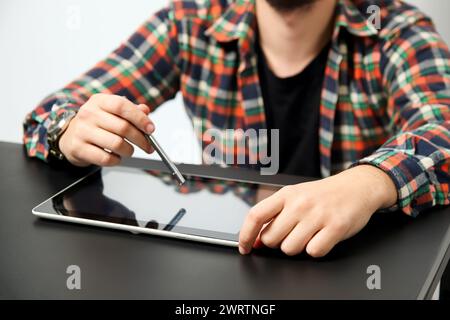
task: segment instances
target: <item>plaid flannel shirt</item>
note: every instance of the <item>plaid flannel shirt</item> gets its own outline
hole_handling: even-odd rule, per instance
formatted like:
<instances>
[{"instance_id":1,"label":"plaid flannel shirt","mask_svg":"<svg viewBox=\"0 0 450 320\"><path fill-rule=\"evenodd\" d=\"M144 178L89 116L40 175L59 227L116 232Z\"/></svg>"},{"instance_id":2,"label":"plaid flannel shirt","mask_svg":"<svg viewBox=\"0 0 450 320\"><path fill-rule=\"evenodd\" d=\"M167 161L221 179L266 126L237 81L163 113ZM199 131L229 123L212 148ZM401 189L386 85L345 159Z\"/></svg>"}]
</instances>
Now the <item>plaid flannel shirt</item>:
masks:
<instances>
[{"instance_id":1,"label":"plaid flannel shirt","mask_svg":"<svg viewBox=\"0 0 450 320\"><path fill-rule=\"evenodd\" d=\"M368 9L374 1L354 0L339 0L336 10L336 19L329 56L326 68L320 107L320 131L321 174L325 177L359 164L370 164L383 170L391 176L398 190L398 201L396 206L411 216L436 205L449 205L450 165L450 55L447 47L436 31L430 19L415 8L399 1L375 1L381 7L381 28L377 29L369 20ZM255 52L256 28L254 8L256 0L172 0L169 5L152 16L122 45L90 70L62 89L50 95L27 116L24 125L24 141L29 155L44 159L48 157L47 129L53 118L65 110L78 108L86 102L91 95L101 92L125 96L133 102L147 104L152 110L181 91L187 112L203 145L212 143L205 133L205 129L264 129L266 125L263 102L257 71L257 56ZM255 153L255 141L250 141L251 148L237 152ZM259 141L262 149L267 141Z\"/></svg>"}]
</instances>

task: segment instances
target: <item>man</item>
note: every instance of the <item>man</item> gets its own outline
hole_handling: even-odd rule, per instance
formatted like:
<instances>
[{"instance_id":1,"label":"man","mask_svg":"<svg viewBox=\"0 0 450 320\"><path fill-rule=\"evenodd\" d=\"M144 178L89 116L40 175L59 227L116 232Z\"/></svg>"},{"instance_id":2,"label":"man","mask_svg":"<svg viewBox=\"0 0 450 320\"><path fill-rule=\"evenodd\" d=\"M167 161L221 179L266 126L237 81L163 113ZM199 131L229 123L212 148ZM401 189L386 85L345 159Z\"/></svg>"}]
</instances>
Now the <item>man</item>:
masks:
<instances>
[{"instance_id":1,"label":"man","mask_svg":"<svg viewBox=\"0 0 450 320\"><path fill-rule=\"evenodd\" d=\"M80 78L45 99L26 119L24 139L29 155L47 160L52 157L63 158L78 166L93 164L104 166L115 165L134 151L131 142L148 152L152 151L141 131L151 133L156 128L146 115L181 90L186 107L203 145L211 143L203 133L210 129L280 129L280 172L321 177L318 181L285 187L252 208L241 229L239 251L244 255L260 244L294 255L304 251L314 257L324 256L339 242L360 232L376 210L399 210L414 216L430 207L450 204L450 53L428 18L416 9L399 1L380 1L379 26L369 16L371 1L331 0L263 0L211 1L176 0L149 19L129 40Z\"/></svg>"}]
</instances>

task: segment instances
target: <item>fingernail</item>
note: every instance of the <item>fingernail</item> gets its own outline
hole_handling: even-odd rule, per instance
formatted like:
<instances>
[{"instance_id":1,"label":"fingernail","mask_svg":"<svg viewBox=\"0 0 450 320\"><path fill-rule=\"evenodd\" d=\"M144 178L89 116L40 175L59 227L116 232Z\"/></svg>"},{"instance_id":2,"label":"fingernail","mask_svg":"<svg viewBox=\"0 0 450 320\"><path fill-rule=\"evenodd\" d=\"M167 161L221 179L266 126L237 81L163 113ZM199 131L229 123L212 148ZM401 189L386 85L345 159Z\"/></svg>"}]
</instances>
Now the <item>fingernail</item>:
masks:
<instances>
[{"instance_id":1,"label":"fingernail","mask_svg":"<svg viewBox=\"0 0 450 320\"><path fill-rule=\"evenodd\" d=\"M245 255L247 254L247 251L244 247L240 246L239 245L239 250L240 254Z\"/></svg>"},{"instance_id":2,"label":"fingernail","mask_svg":"<svg viewBox=\"0 0 450 320\"><path fill-rule=\"evenodd\" d=\"M151 133L154 131L154 125L150 123L146 126L145 131L146 129L146 133L150 134Z\"/></svg>"}]
</instances>

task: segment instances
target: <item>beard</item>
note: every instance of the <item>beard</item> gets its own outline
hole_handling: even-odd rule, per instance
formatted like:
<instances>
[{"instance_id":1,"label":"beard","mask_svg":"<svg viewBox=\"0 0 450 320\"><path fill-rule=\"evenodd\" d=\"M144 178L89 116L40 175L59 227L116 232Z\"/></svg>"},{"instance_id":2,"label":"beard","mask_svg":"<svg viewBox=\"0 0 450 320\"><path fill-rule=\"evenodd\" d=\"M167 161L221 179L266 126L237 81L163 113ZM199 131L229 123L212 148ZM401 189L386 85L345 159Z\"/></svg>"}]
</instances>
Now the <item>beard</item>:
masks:
<instances>
[{"instance_id":1,"label":"beard","mask_svg":"<svg viewBox=\"0 0 450 320\"><path fill-rule=\"evenodd\" d=\"M317 1L318 0L265 0L268 4L276 10L279 11L288 11L306 6L310 5Z\"/></svg>"}]
</instances>

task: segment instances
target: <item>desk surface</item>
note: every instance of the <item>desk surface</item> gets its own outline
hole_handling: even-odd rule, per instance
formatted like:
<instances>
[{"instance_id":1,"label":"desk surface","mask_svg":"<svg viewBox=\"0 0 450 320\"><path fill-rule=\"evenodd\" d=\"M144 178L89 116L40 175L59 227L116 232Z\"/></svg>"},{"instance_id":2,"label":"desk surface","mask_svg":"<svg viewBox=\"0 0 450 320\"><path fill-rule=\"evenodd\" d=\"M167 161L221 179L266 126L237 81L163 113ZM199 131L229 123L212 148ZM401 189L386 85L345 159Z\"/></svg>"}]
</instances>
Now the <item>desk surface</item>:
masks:
<instances>
[{"instance_id":1,"label":"desk surface","mask_svg":"<svg viewBox=\"0 0 450 320\"><path fill-rule=\"evenodd\" d=\"M23 147L17 144L0 143L0 206L1 210L0 237L0 298L70 298L215 299L419 299L431 297L449 258L450 228L450 209L433 210L415 219L396 213L374 215L368 226L357 236L338 245L327 258L316 260L304 255L292 258L271 250L262 250L247 256L240 256L236 249L145 235L135 235L125 232L40 219L30 214L33 207L86 173L86 169L71 169L60 167L51 167L38 160L26 158ZM68 290L66 268L70 265L78 265L81 269L81 290ZM371 265L378 265L381 270L381 290L368 290L366 283L368 277L367 268ZM220 175L231 177L253 177L252 173L222 168ZM280 176L263 179L287 183L302 181L299 177ZM215 169L182 164L181 169L189 173ZM130 158L126 165L145 167L149 162Z\"/></svg>"}]
</instances>

